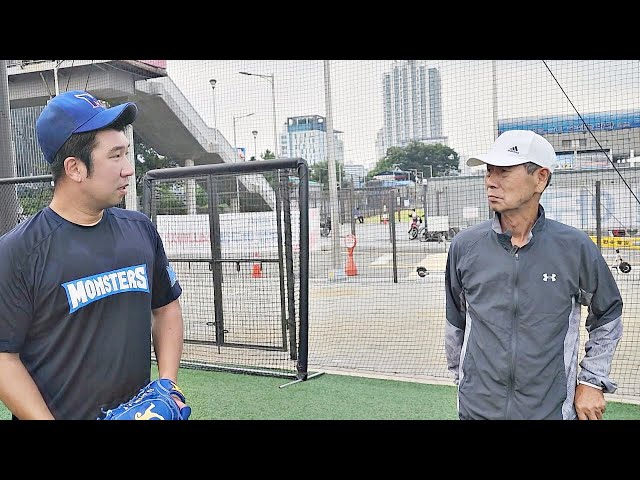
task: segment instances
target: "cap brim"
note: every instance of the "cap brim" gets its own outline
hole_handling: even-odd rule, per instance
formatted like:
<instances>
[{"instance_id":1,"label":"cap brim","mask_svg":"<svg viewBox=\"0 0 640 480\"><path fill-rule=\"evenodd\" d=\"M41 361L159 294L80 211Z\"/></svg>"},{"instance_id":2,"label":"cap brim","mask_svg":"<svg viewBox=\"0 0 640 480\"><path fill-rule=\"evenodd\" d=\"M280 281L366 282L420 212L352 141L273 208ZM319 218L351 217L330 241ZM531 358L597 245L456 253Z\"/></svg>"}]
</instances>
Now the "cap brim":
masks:
<instances>
[{"instance_id":1,"label":"cap brim","mask_svg":"<svg viewBox=\"0 0 640 480\"><path fill-rule=\"evenodd\" d=\"M522 164L527 162L526 158L525 160L516 157L508 156L504 156L493 154L481 154L469 158L466 162L468 166L472 167L481 165L486 164L497 166L513 166Z\"/></svg>"},{"instance_id":2,"label":"cap brim","mask_svg":"<svg viewBox=\"0 0 640 480\"><path fill-rule=\"evenodd\" d=\"M130 101L107 109L100 112L93 117L84 124L76 129L74 133L86 132L100 129L108 126L122 118L126 124L134 123L133 122L137 116L138 110L136 105Z\"/></svg>"}]
</instances>

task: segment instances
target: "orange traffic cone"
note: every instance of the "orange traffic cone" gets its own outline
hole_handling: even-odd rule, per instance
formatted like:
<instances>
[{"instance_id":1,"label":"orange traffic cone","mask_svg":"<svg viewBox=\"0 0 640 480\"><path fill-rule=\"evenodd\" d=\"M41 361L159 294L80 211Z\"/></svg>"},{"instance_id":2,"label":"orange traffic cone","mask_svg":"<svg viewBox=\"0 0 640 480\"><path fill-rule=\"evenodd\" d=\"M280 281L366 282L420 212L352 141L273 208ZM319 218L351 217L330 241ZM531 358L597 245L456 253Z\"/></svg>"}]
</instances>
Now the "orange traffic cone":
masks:
<instances>
[{"instance_id":1,"label":"orange traffic cone","mask_svg":"<svg viewBox=\"0 0 640 480\"><path fill-rule=\"evenodd\" d=\"M252 278L260 278L262 277L262 273L261 262L256 262L253 264L252 271ZM259 256L259 252L255 252L255 257Z\"/></svg>"},{"instance_id":2,"label":"orange traffic cone","mask_svg":"<svg viewBox=\"0 0 640 480\"><path fill-rule=\"evenodd\" d=\"M354 276L358 274L357 268L355 262L353 254L353 248L349 248L345 267L345 274L348 276Z\"/></svg>"}]
</instances>

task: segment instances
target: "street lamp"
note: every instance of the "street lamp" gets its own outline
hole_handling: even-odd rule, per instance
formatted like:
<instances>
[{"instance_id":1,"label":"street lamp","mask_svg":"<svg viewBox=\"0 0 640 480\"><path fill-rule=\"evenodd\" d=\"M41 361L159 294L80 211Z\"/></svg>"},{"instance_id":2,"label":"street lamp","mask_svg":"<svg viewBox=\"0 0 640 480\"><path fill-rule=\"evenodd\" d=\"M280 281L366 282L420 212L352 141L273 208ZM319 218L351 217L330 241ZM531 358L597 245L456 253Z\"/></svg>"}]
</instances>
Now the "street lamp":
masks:
<instances>
[{"instance_id":1,"label":"street lamp","mask_svg":"<svg viewBox=\"0 0 640 480\"><path fill-rule=\"evenodd\" d=\"M238 162L238 153L236 139L236 120L243 118L248 117L255 114L255 113L256 112L248 114L239 116L234 116L233 119L233 133L234 149L234 153L235 157L234 162Z\"/></svg>"},{"instance_id":2,"label":"street lamp","mask_svg":"<svg viewBox=\"0 0 640 480\"><path fill-rule=\"evenodd\" d=\"M418 191L417 186L418 184L422 185L422 182L423 172L416 169L409 169L408 171L412 173L413 173L414 185L414 203L417 204L418 195L417 194Z\"/></svg>"},{"instance_id":3,"label":"street lamp","mask_svg":"<svg viewBox=\"0 0 640 480\"><path fill-rule=\"evenodd\" d=\"M253 129L252 134L254 138L254 160L257 160L257 137L258 131Z\"/></svg>"},{"instance_id":4,"label":"street lamp","mask_svg":"<svg viewBox=\"0 0 640 480\"><path fill-rule=\"evenodd\" d=\"M277 127L276 112L275 95L274 78L274 74L272 73L268 75L246 72L238 72L241 74L249 76L256 76L265 79L271 83L272 101L273 126L274 146L274 155L277 159L278 155Z\"/></svg>"},{"instance_id":5,"label":"street lamp","mask_svg":"<svg viewBox=\"0 0 640 480\"><path fill-rule=\"evenodd\" d=\"M210 79L209 82L211 86L213 93L213 103L214 111L213 109L214 119L214 135L216 146L217 149L217 126L216 111L215 90L215 86L217 82L215 79Z\"/></svg>"}]
</instances>

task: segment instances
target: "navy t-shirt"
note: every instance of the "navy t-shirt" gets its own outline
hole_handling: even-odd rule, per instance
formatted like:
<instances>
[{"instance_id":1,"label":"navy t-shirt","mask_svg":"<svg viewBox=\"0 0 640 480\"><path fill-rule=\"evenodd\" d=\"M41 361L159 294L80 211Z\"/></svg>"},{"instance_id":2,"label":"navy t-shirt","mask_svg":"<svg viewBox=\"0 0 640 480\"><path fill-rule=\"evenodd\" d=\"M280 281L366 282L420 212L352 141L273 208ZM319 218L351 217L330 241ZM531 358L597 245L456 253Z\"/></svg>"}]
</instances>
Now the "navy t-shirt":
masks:
<instances>
[{"instance_id":1,"label":"navy t-shirt","mask_svg":"<svg viewBox=\"0 0 640 480\"><path fill-rule=\"evenodd\" d=\"M101 415L101 408L110 408L130 398L150 380L151 346L151 310L166 305L179 297L182 290L167 259L161 239L153 223L143 213L116 208L106 209L100 222L93 226L81 226L67 221L47 207L0 238L0 352L18 353L56 419L94 419Z\"/></svg>"}]
</instances>

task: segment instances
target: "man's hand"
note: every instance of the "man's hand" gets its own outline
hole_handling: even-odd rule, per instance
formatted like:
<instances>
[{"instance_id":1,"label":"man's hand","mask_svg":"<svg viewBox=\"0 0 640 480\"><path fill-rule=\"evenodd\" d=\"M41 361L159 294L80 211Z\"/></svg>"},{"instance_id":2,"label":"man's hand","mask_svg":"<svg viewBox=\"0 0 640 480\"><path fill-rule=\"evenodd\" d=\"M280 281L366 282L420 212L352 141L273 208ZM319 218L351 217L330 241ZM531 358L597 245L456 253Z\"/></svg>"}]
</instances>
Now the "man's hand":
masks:
<instances>
[{"instance_id":1,"label":"man's hand","mask_svg":"<svg viewBox=\"0 0 640 480\"><path fill-rule=\"evenodd\" d=\"M179 408L181 409L187 405L176 395L171 395L171 396L175 401Z\"/></svg>"},{"instance_id":2,"label":"man's hand","mask_svg":"<svg viewBox=\"0 0 640 480\"><path fill-rule=\"evenodd\" d=\"M574 406L579 420L602 420L606 407L606 401L603 392L598 388L583 384L577 384L574 402Z\"/></svg>"}]
</instances>

